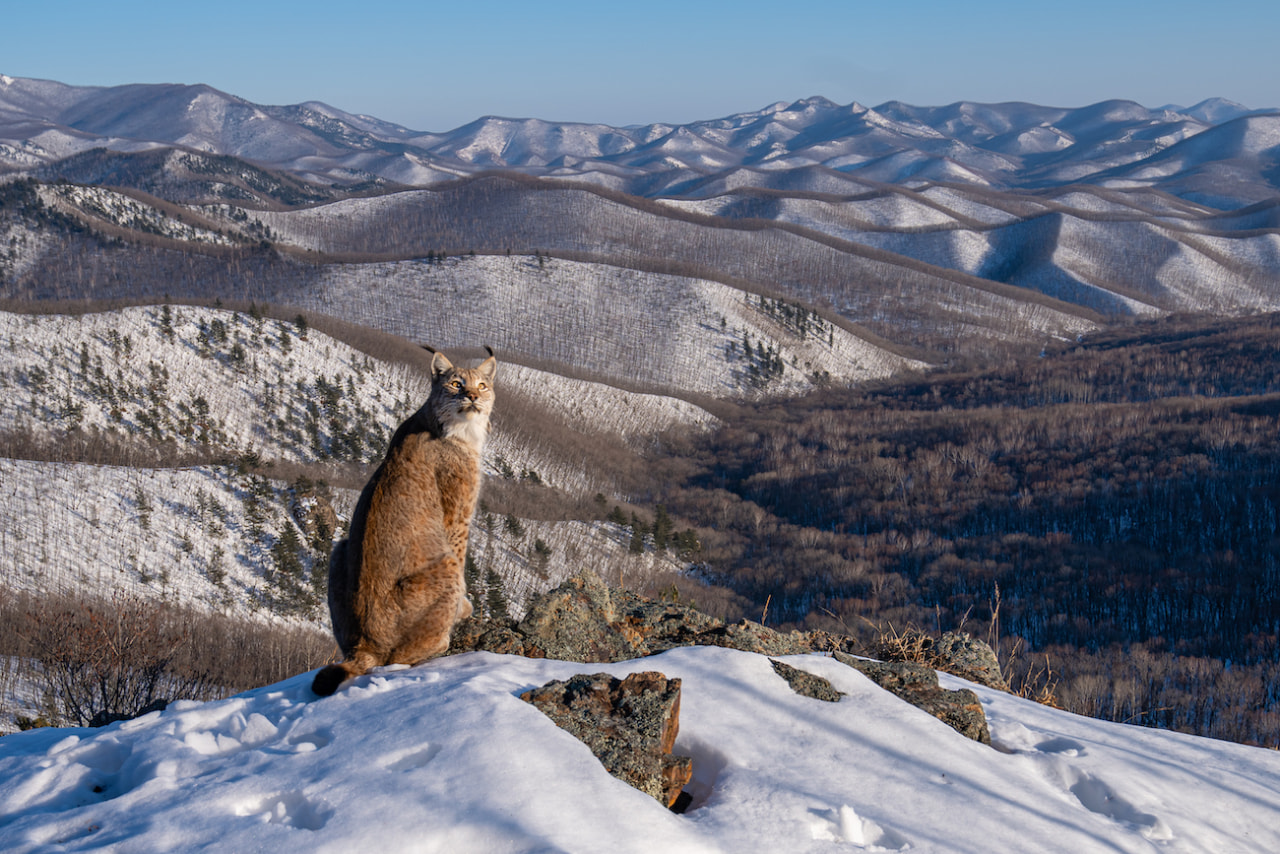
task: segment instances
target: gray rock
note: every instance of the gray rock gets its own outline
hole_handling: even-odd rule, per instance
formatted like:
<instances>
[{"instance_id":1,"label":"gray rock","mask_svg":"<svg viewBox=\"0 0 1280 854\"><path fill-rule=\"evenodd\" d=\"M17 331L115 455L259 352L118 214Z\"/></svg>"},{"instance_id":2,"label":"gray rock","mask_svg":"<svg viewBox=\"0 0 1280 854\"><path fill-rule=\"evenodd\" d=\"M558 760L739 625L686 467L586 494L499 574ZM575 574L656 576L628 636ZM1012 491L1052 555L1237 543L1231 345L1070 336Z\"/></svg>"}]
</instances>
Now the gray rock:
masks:
<instances>
[{"instance_id":1,"label":"gray rock","mask_svg":"<svg viewBox=\"0 0 1280 854\"><path fill-rule=\"evenodd\" d=\"M878 642L865 649L865 653L874 658L885 661L901 661L918 663L1006 692L1011 690L1002 675L996 654L988 644L963 632L946 632L939 639L917 630L909 630L900 634L887 635ZM848 653L855 651L847 644L831 643L826 648Z\"/></svg>"},{"instance_id":2,"label":"gray rock","mask_svg":"<svg viewBox=\"0 0 1280 854\"><path fill-rule=\"evenodd\" d=\"M698 645L712 645L768 655L795 655L808 653L813 650L806 635L796 632L785 634L745 619L736 623L716 626L700 632L695 639Z\"/></svg>"},{"instance_id":3,"label":"gray rock","mask_svg":"<svg viewBox=\"0 0 1280 854\"><path fill-rule=\"evenodd\" d=\"M934 644L933 653L938 661L937 668L970 681L1005 692L1010 692L1010 688L1003 676L995 652L986 642L973 638L968 633L946 632Z\"/></svg>"},{"instance_id":4,"label":"gray rock","mask_svg":"<svg viewBox=\"0 0 1280 854\"><path fill-rule=\"evenodd\" d=\"M514 629L526 639L526 655L584 662L611 662L645 656L678 646L691 645L691 638L701 630L719 623L713 618L682 606L645 599L625 590L609 588L595 573L585 571L532 601L524 618Z\"/></svg>"},{"instance_id":5,"label":"gray rock","mask_svg":"<svg viewBox=\"0 0 1280 854\"><path fill-rule=\"evenodd\" d=\"M525 692L521 697L538 708L558 725L587 745L610 773L671 808L692 776L692 759L670 755L679 729L680 679L669 679L657 672L633 673L621 681L605 673L576 675L565 681L552 681L542 687Z\"/></svg>"},{"instance_id":6,"label":"gray rock","mask_svg":"<svg viewBox=\"0 0 1280 854\"><path fill-rule=\"evenodd\" d=\"M828 680L824 678L793 667L783 662L769 659L776 673L784 679L796 693L812 698L829 702L837 702L844 694L834 688Z\"/></svg>"},{"instance_id":7,"label":"gray rock","mask_svg":"<svg viewBox=\"0 0 1280 854\"><path fill-rule=\"evenodd\" d=\"M926 637L912 638L912 649L922 654L926 663L865 661L846 655L851 639L822 634L781 633L745 619L731 625L682 605L649 600L625 590L609 588L596 574L586 571L530 601L525 618L519 622L466 620L455 629L450 652L474 650L584 662L613 662L646 656L683 646L714 645L771 656L809 653L816 649L830 650L837 659L860 670L895 695L939 718L966 736L987 744L991 743L986 720L977 696L969 690L947 691L939 686L935 667L1007 691L993 652L987 645L964 634L947 634L940 641ZM774 668L799 694L835 702L841 696L827 681L775 660ZM600 728L590 715L603 713L606 706L588 702L582 686L561 690L567 704L577 710L580 731Z\"/></svg>"},{"instance_id":8,"label":"gray rock","mask_svg":"<svg viewBox=\"0 0 1280 854\"><path fill-rule=\"evenodd\" d=\"M651 655L682 646L711 645L770 655L804 654L812 650L807 636L796 632L784 634L746 620L731 625L682 605L646 599L626 590L610 588L593 572L585 571L530 601L525 617L517 624L469 619L455 628L450 652L481 650L582 662L613 662Z\"/></svg>"},{"instance_id":9,"label":"gray rock","mask_svg":"<svg viewBox=\"0 0 1280 854\"><path fill-rule=\"evenodd\" d=\"M969 689L949 690L940 687L936 671L925 665L912 662L882 662L855 658L837 651L832 654L839 661L859 670L879 685L905 701L927 712L967 737L984 744L990 745L989 728L980 702L976 694Z\"/></svg>"}]
</instances>

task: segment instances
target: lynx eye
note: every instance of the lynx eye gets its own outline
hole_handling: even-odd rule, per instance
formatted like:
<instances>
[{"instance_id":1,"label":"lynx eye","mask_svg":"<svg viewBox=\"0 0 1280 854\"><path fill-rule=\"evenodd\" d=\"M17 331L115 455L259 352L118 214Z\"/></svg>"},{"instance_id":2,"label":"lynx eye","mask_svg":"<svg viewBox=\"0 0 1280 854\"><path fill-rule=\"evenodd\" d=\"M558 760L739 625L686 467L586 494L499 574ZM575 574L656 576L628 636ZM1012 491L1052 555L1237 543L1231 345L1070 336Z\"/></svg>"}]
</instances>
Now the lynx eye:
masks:
<instances>
[{"instance_id":1,"label":"lynx eye","mask_svg":"<svg viewBox=\"0 0 1280 854\"><path fill-rule=\"evenodd\" d=\"M477 388L482 391L488 390L488 384L484 382L477 383Z\"/></svg>"},{"instance_id":2,"label":"lynx eye","mask_svg":"<svg viewBox=\"0 0 1280 854\"><path fill-rule=\"evenodd\" d=\"M448 384L448 388L455 390L459 390L463 387L461 382L455 379Z\"/></svg>"}]
</instances>

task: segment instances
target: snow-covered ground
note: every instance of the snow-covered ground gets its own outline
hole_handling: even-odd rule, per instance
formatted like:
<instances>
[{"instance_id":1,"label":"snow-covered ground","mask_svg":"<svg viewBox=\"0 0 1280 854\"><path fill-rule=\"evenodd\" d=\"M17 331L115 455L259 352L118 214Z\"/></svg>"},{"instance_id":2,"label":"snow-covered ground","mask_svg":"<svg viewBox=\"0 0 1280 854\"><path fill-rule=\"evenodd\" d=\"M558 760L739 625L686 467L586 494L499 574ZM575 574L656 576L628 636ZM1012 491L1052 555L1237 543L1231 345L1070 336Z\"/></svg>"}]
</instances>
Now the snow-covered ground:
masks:
<instances>
[{"instance_id":1,"label":"snow-covered ground","mask_svg":"<svg viewBox=\"0 0 1280 854\"><path fill-rule=\"evenodd\" d=\"M272 599L280 595L266 579L274 567L270 551L287 525L296 527L288 512L288 485L221 467L204 466L182 469L151 469L0 459L0 548L7 557L0 571L0 584L13 589L103 596L115 590L243 615L270 616ZM353 490L335 490L335 500L345 520L354 504ZM303 553L305 565L325 569L328 549L324 555Z\"/></svg>"},{"instance_id":2,"label":"snow-covered ground","mask_svg":"<svg viewBox=\"0 0 1280 854\"><path fill-rule=\"evenodd\" d=\"M219 232L185 223L152 205L143 203L125 194L101 187L65 184L43 186L41 195L45 202L55 205L64 203L89 215L133 230L178 240L224 246L232 246L240 242Z\"/></svg>"},{"instance_id":3,"label":"snow-covered ground","mask_svg":"<svg viewBox=\"0 0 1280 854\"><path fill-rule=\"evenodd\" d=\"M342 429L365 428L362 438L389 431L424 400L430 380L404 365L378 363L353 348L296 324L208 308L149 306L80 316L0 314L0 427L46 433L77 428L124 438L140 436L239 453L253 449L266 458L309 462L333 457L334 437L328 414L343 418ZM335 411L308 413L308 404L321 408L324 385L337 388ZM357 459L376 459L375 449L366 443ZM359 415L361 424L348 423Z\"/></svg>"},{"instance_id":4,"label":"snow-covered ground","mask_svg":"<svg viewBox=\"0 0 1280 854\"><path fill-rule=\"evenodd\" d=\"M795 694L763 656L720 648L684 648L649 658L611 664L580 664L473 653L359 677L331 698L315 700L307 674L218 702L177 702L167 710L100 729L40 729L0 738L0 836L7 852L305 851L456 852L787 852L899 851L928 852L1178 852L1246 854L1280 851L1280 752L1082 718L944 676L946 687L970 687L979 694L990 721L993 747L976 743L882 690L852 668L818 655L783 657L782 661L829 679L845 696L833 704ZM681 816L608 774L587 748L517 696L525 690L577 673L606 672L619 676L650 669L683 680L676 753L693 757L692 806Z\"/></svg>"}]
</instances>

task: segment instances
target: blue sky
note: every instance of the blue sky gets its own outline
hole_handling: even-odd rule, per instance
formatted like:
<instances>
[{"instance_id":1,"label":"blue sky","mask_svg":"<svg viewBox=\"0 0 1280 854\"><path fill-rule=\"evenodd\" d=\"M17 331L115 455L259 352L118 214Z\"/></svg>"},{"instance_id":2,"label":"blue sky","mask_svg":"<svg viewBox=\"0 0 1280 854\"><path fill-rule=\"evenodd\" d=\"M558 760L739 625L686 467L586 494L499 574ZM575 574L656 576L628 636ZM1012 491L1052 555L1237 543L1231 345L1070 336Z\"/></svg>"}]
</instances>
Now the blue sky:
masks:
<instances>
[{"instance_id":1,"label":"blue sky","mask_svg":"<svg viewBox=\"0 0 1280 854\"><path fill-rule=\"evenodd\" d=\"M444 131L489 114L624 125L712 118L812 95L871 106L892 99L919 105L1014 100L1073 107L1111 98L1127 98L1151 107L1221 96L1254 107L1280 107L1280 0L1074 0L1070 3L1000 0L797 0L793 1L529 0L287 2L220 0L206 2L10 0L0 14L0 73L86 85L137 83L203 83L261 104L289 104L313 99L422 130Z\"/></svg>"}]
</instances>

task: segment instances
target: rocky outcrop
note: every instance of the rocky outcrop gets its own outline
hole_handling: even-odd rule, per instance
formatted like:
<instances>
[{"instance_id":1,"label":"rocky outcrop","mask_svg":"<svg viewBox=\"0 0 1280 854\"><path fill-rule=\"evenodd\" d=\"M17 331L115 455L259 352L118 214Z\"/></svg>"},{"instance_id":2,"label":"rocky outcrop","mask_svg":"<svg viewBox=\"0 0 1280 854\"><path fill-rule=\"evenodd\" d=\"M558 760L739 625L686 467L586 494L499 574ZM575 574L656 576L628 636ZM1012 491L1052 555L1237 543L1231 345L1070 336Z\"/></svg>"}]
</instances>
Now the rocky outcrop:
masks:
<instances>
[{"instance_id":1,"label":"rocky outcrop","mask_svg":"<svg viewBox=\"0 0 1280 854\"><path fill-rule=\"evenodd\" d=\"M1010 688L1002 675L996 654L988 644L962 632L946 632L937 639L915 629L904 632L886 635L865 651L872 657L886 661L902 661L919 663L1001 691L1010 692ZM832 639L830 648L848 653L856 650L841 646L838 639Z\"/></svg>"},{"instance_id":2,"label":"rocky outcrop","mask_svg":"<svg viewBox=\"0 0 1280 854\"><path fill-rule=\"evenodd\" d=\"M729 624L682 605L646 599L626 590L611 588L592 572L583 572L531 601L526 614L519 624L486 622L470 619L456 627L450 652L478 650L582 662L612 662L646 656L683 646L718 646L770 655L804 654L813 651L808 636L797 632L783 634L747 620Z\"/></svg>"},{"instance_id":3,"label":"rocky outcrop","mask_svg":"<svg viewBox=\"0 0 1280 854\"><path fill-rule=\"evenodd\" d=\"M556 680L524 693L520 697L538 708L559 726L586 744L610 773L672 808L677 806L683 789L692 776L692 759L671 754L679 727L680 679L669 679L657 672L633 673L621 680L604 673L576 675L565 681Z\"/></svg>"},{"instance_id":4,"label":"rocky outcrop","mask_svg":"<svg viewBox=\"0 0 1280 854\"><path fill-rule=\"evenodd\" d=\"M858 658L835 651L832 655L839 661L857 669L880 686L909 703L933 715L963 735L984 744L990 744L990 735L985 715L977 695L969 689L949 690L940 687L936 671L928 666L911 662L884 662Z\"/></svg>"},{"instance_id":5,"label":"rocky outcrop","mask_svg":"<svg viewBox=\"0 0 1280 854\"><path fill-rule=\"evenodd\" d=\"M972 638L968 633L946 632L934 643L932 653L938 669L982 685L1006 692L1011 690L1003 676L995 652L988 643Z\"/></svg>"},{"instance_id":6,"label":"rocky outcrop","mask_svg":"<svg viewBox=\"0 0 1280 854\"><path fill-rule=\"evenodd\" d=\"M746 620L731 624L678 604L650 600L625 590L611 588L588 570L532 600L521 622L466 620L455 629L450 652L478 650L582 662L612 662L648 656L681 646L714 645L771 656L828 652L904 700L929 712L968 737L989 745L990 739L984 713L976 695L968 690L950 691L940 688L935 670L941 670L1008 692L995 655L988 645L962 633L948 633L938 639L916 634L896 638L898 643L874 652L880 657L911 656L909 661L874 661L852 657L853 640L823 632L786 634ZM826 680L774 660L774 668L799 694L836 702L841 695Z\"/></svg>"}]
</instances>

